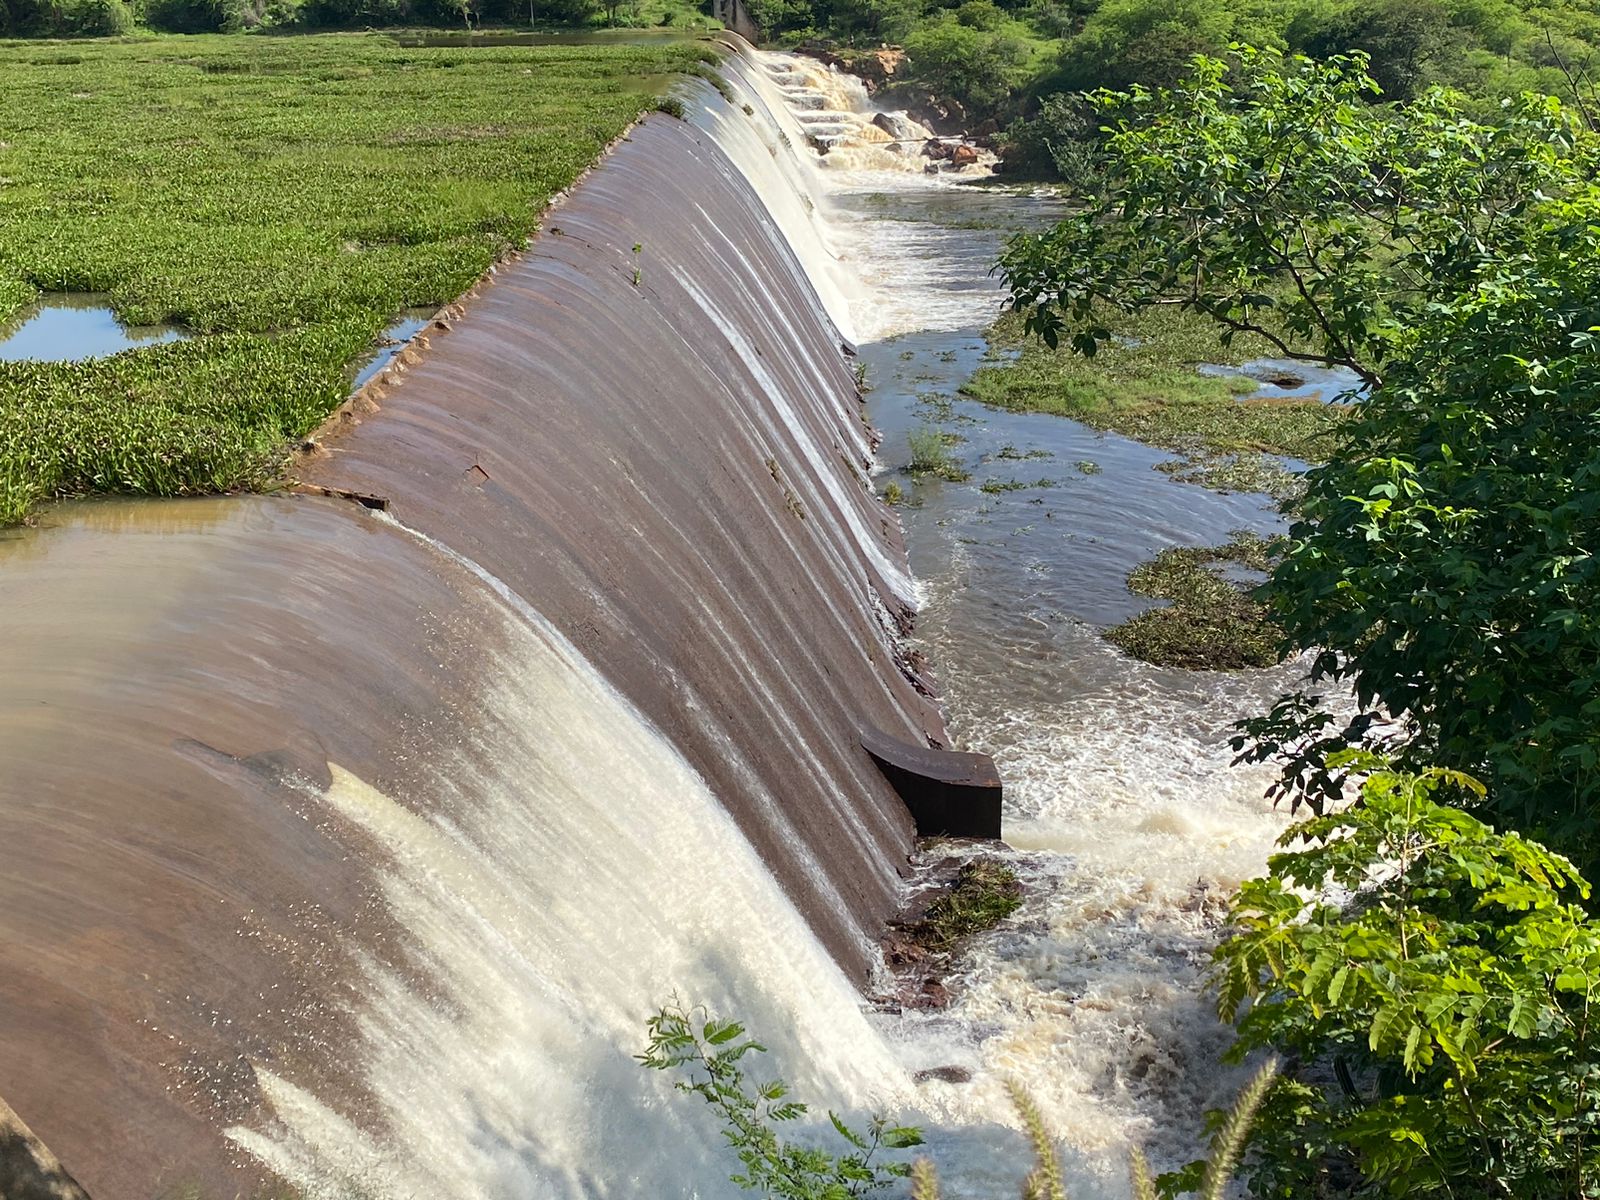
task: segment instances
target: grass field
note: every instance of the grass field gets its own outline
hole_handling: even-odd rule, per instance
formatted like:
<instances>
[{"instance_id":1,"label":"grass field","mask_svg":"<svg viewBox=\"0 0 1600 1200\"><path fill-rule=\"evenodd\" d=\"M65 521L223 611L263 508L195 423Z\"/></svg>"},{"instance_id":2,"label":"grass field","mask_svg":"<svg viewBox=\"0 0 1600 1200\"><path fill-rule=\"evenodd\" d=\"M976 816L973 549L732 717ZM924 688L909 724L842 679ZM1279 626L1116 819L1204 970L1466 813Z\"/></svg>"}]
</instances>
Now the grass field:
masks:
<instances>
[{"instance_id":1,"label":"grass field","mask_svg":"<svg viewBox=\"0 0 1600 1200\"><path fill-rule=\"evenodd\" d=\"M399 309L444 304L534 230L541 209L684 70L712 51L690 44L425 49L401 47L383 34L276 37L244 36L163 37L112 43L0 42L0 322L45 291L103 292L128 324L180 323L198 337L79 364L0 363L0 522L15 523L44 498L100 492L179 494L261 485L276 476L287 440L310 429L346 397L350 362L369 348Z\"/></svg>"},{"instance_id":2,"label":"grass field","mask_svg":"<svg viewBox=\"0 0 1600 1200\"><path fill-rule=\"evenodd\" d=\"M1242 335L1224 349L1207 318L1160 308L1136 317L1108 315L1108 326L1120 335L1090 359L1064 346L1055 350L1024 336L1017 316L1003 317L990 332L991 345L1015 356L980 369L962 390L983 403L1014 410L1053 413L1178 453L1170 471L1181 478L1225 490L1265 491L1284 496L1292 494L1292 481L1272 455L1315 461L1326 455L1325 436L1343 415L1341 409L1316 399L1240 400L1241 393L1257 386L1239 377L1201 374L1199 364L1237 365L1277 353L1266 341Z\"/></svg>"}]
</instances>

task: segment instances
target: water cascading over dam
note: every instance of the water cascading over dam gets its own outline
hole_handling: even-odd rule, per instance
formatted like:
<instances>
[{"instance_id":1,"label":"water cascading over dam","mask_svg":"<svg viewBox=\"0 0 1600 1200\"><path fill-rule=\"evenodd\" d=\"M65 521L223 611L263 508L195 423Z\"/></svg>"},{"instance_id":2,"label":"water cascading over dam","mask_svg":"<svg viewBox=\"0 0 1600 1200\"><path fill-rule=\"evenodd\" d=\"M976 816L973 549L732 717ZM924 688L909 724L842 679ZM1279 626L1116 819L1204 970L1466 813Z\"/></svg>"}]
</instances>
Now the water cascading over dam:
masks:
<instances>
[{"instance_id":1,"label":"water cascading over dam","mask_svg":"<svg viewBox=\"0 0 1600 1200\"><path fill-rule=\"evenodd\" d=\"M858 1001L914 832L905 808L858 742L864 723L915 744L945 739L940 715L899 644L913 596L895 521L866 487L871 451L842 337L850 333L849 275L818 237L814 199L754 67L734 57L735 105L697 85L690 121L650 116L553 210L536 242L453 309L323 430L294 471L316 495L70 505L0 542L0 598L9 620L0 677L0 1093L96 1198L146 1197L184 1187L233 1195L275 1175L314 1195L617 1196L726 1194L715 1128L635 1065L645 1015L673 992L739 1014L761 1030L794 1080L843 1108L892 1097L905 1081Z\"/></svg>"}]
</instances>

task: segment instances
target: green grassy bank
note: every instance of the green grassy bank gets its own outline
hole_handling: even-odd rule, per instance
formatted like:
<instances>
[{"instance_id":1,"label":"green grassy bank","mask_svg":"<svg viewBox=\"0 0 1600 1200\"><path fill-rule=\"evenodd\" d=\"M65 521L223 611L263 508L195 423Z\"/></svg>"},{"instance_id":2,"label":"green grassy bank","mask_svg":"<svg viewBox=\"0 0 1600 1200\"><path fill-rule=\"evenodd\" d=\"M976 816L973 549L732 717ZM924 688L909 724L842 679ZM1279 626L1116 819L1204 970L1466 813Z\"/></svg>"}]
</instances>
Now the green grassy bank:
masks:
<instances>
[{"instance_id":1,"label":"green grassy bank","mask_svg":"<svg viewBox=\"0 0 1600 1200\"><path fill-rule=\"evenodd\" d=\"M1015 355L980 369L962 390L985 404L1012 410L1054 413L1171 451L1178 457L1162 467L1179 478L1222 490L1263 491L1284 499L1292 496L1296 481L1277 461L1277 455L1316 462L1326 453L1326 437L1344 412L1318 399L1240 399L1260 385L1246 378L1200 372L1201 364L1238 365L1276 353L1266 341L1242 334L1225 348L1205 318L1172 309L1155 309L1135 317L1108 313L1105 319L1117 337L1089 359L1064 346L1054 349L1023 335L1019 317L1007 314L989 332L992 347Z\"/></svg>"},{"instance_id":2,"label":"green grassy bank","mask_svg":"<svg viewBox=\"0 0 1600 1200\"><path fill-rule=\"evenodd\" d=\"M0 324L46 291L105 292L121 319L133 324L178 323L197 336L82 364L0 363L0 522L16 523L43 499L100 492L183 494L261 485L275 477L286 441L305 433L346 397L350 366L400 309L448 303L499 257L528 238L551 195L565 187L683 70L711 51L688 44L429 49L401 47L384 35L154 37L124 42L0 44Z\"/></svg>"}]
</instances>

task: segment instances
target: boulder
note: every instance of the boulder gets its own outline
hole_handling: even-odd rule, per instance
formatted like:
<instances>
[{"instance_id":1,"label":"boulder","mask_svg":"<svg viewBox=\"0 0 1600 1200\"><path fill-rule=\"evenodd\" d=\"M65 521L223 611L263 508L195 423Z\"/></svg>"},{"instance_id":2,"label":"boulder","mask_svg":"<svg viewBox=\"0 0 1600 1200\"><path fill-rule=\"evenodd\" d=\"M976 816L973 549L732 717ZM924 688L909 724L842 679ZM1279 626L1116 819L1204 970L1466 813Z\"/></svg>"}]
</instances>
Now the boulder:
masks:
<instances>
[{"instance_id":1,"label":"boulder","mask_svg":"<svg viewBox=\"0 0 1600 1200\"><path fill-rule=\"evenodd\" d=\"M887 134L897 143L898 147L909 152L912 147L919 147L927 142L932 135L931 130L912 119L905 112L878 112L873 116L872 124L879 130Z\"/></svg>"},{"instance_id":2,"label":"boulder","mask_svg":"<svg viewBox=\"0 0 1600 1200\"><path fill-rule=\"evenodd\" d=\"M906 55L902 49L887 46L868 51L851 51L811 46L803 47L803 52L861 80L869 94L891 82L904 63Z\"/></svg>"},{"instance_id":3,"label":"boulder","mask_svg":"<svg viewBox=\"0 0 1600 1200\"><path fill-rule=\"evenodd\" d=\"M925 1069L915 1072L913 1079L918 1083L934 1080L950 1083L966 1083L972 1079L972 1072L969 1068L951 1065Z\"/></svg>"},{"instance_id":4,"label":"boulder","mask_svg":"<svg viewBox=\"0 0 1600 1200\"><path fill-rule=\"evenodd\" d=\"M963 143L955 147L952 151L949 160L952 166L958 168L976 164L979 157L977 149L971 145Z\"/></svg>"}]
</instances>

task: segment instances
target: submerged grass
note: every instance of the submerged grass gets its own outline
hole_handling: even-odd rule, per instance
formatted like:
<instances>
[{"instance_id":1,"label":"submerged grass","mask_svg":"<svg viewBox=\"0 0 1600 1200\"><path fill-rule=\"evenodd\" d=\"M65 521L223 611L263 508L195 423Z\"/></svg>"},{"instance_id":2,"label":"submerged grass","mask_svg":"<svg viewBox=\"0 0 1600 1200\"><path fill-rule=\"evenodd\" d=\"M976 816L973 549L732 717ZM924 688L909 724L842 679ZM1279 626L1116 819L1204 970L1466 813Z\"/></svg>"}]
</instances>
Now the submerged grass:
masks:
<instances>
[{"instance_id":1,"label":"submerged grass","mask_svg":"<svg viewBox=\"0 0 1600 1200\"><path fill-rule=\"evenodd\" d=\"M1256 572L1269 571L1281 539L1267 539L1240 530L1223 546L1171 548L1133 570L1127 584L1134 593L1170 602L1167 606L1150 610L1107 630L1105 636L1127 654L1156 665L1189 669L1226 670L1267 667L1279 663L1282 631L1269 620L1265 607L1249 595L1247 583L1225 577L1221 569L1229 563Z\"/></svg>"},{"instance_id":2,"label":"submerged grass","mask_svg":"<svg viewBox=\"0 0 1600 1200\"><path fill-rule=\"evenodd\" d=\"M74 44L71 55L39 43L0 43L0 110L8 113L0 146L0 322L44 291L106 292L119 317L129 324L179 323L201 337L77 364L0 363L0 524L18 521L42 499L93 492L194 493L264 485L275 476L286 441L312 428L346 396L349 365L402 309L446 304L534 231L542 208L655 100L664 75L692 69L715 52L691 44L454 48L403 47L382 35L334 34L278 38L217 35Z\"/></svg>"},{"instance_id":3,"label":"submerged grass","mask_svg":"<svg viewBox=\"0 0 1600 1200\"><path fill-rule=\"evenodd\" d=\"M951 452L951 447L960 442L959 436L932 426L924 426L907 434L912 455L907 470L914 476L935 476L951 482L962 482L971 477Z\"/></svg>"},{"instance_id":4,"label":"submerged grass","mask_svg":"<svg viewBox=\"0 0 1600 1200\"><path fill-rule=\"evenodd\" d=\"M977 859L961 864L951 887L934 901L920 919L903 927L903 932L909 940L935 953L948 953L967 938L994 927L1017 910L1022 904L1022 887L1013 870L999 861Z\"/></svg>"},{"instance_id":5,"label":"submerged grass","mask_svg":"<svg viewBox=\"0 0 1600 1200\"><path fill-rule=\"evenodd\" d=\"M1266 342L1241 335L1229 348L1220 346L1213 325L1202 317L1162 308L1134 317L1115 317L1107 323L1119 336L1089 359L1064 346L1056 351L1025 337L1017 316L1004 316L990 331L991 345L1010 357L980 369L962 390L977 400L999 408L1063 415L1098 429L1116 432L1181 455L1169 468L1176 477L1222 490L1264 491L1288 499L1294 492L1292 477L1273 456L1317 460L1325 438L1344 410L1312 399L1240 400L1241 393L1256 389L1256 382L1236 376L1200 374L1197 367L1206 363L1236 365L1276 353Z\"/></svg>"}]
</instances>

